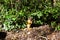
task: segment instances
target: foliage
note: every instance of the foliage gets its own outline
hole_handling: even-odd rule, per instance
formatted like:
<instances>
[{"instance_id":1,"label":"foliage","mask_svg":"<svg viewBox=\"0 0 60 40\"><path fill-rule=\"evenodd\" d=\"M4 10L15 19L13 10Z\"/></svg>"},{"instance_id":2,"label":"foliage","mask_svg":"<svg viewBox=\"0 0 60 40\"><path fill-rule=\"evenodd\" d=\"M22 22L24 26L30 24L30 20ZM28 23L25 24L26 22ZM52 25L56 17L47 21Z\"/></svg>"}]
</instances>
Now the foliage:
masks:
<instances>
[{"instance_id":1,"label":"foliage","mask_svg":"<svg viewBox=\"0 0 60 40\"><path fill-rule=\"evenodd\" d=\"M48 1L44 0L37 0L39 1L35 0L1 0L0 3L0 22L1 20L2 24L0 24L4 26L3 29L8 30L16 29L21 28L25 28L26 26L26 22L29 17L33 17L33 24L39 24L40 25L49 24L50 25L55 27L53 28L57 28L53 25L57 25L58 24L58 20L56 19L59 19L60 15L60 9L59 4L57 1L57 6L53 8L51 4L51 1L49 0ZM60 30L60 27L59 28Z\"/></svg>"}]
</instances>

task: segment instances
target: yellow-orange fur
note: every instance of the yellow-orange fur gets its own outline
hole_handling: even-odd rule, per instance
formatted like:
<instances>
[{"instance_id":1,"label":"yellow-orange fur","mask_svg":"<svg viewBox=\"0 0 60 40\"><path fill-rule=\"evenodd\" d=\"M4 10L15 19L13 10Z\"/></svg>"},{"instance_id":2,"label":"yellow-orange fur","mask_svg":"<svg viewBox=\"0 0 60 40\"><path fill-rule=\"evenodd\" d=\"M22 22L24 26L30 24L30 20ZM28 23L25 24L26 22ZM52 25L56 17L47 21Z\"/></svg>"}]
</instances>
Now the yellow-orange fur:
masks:
<instances>
[{"instance_id":1,"label":"yellow-orange fur","mask_svg":"<svg viewBox=\"0 0 60 40\"><path fill-rule=\"evenodd\" d=\"M30 27L32 23L32 20L30 19L28 19L27 22L27 28L31 28Z\"/></svg>"},{"instance_id":2,"label":"yellow-orange fur","mask_svg":"<svg viewBox=\"0 0 60 40\"><path fill-rule=\"evenodd\" d=\"M30 29L32 22L32 18L30 18L32 17L28 18L27 23L26 27L27 25L27 30L31 30L31 27Z\"/></svg>"},{"instance_id":3,"label":"yellow-orange fur","mask_svg":"<svg viewBox=\"0 0 60 40\"><path fill-rule=\"evenodd\" d=\"M25 25L28 27L23 30L31 30L33 28L30 28L32 23L32 18L31 17L29 18L28 19L26 23L28 24Z\"/></svg>"}]
</instances>

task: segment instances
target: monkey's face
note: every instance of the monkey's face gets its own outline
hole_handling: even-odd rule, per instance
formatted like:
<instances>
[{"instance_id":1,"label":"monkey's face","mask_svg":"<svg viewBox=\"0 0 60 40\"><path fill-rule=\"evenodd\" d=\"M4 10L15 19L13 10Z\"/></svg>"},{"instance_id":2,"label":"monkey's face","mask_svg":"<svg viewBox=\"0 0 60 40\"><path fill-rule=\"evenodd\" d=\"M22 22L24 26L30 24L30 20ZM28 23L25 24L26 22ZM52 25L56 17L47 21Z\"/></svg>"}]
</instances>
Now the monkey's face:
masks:
<instances>
[{"instance_id":1,"label":"monkey's face","mask_svg":"<svg viewBox=\"0 0 60 40\"><path fill-rule=\"evenodd\" d=\"M32 17L28 18L27 22L28 24L32 24Z\"/></svg>"},{"instance_id":2,"label":"monkey's face","mask_svg":"<svg viewBox=\"0 0 60 40\"><path fill-rule=\"evenodd\" d=\"M32 24L32 20L28 20L28 22L27 20L28 24Z\"/></svg>"}]
</instances>

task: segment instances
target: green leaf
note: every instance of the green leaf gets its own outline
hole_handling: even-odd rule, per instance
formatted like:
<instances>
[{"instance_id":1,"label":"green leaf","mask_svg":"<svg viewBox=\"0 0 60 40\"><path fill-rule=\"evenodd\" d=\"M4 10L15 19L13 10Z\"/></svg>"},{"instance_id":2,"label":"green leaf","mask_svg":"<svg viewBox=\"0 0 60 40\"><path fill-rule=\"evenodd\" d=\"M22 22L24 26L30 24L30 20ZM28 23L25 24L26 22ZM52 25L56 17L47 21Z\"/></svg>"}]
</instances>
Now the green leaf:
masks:
<instances>
[{"instance_id":1,"label":"green leaf","mask_svg":"<svg viewBox=\"0 0 60 40\"><path fill-rule=\"evenodd\" d=\"M13 18L11 19L15 21L16 19L17 18Z\"/></svg>"}]
</instances>

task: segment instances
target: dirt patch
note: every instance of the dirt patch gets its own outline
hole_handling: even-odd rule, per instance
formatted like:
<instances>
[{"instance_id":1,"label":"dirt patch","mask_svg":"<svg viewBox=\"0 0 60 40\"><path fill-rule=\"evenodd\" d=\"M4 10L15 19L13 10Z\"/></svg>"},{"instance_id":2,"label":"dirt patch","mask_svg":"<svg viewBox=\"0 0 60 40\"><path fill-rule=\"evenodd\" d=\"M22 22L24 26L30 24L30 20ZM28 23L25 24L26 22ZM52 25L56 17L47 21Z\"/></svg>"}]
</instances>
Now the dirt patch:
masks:
<instances>
[{"instance_id":1,"label":"dirt patch","mask_svg":"<svg viewBox=\"0 0 60 40\"><path fill-rule=\"evenodd\" d=\"M60 31L58 31L54 32L53 29L48 26L50 25L43 25L45 26L35 27L31 28L31 30L26 29L24 30L18 30L14 31L6 32L7 34L4 40L59 40L60 38L59 34L60 36ZM52 29L52 30L51 31L51 29ZM55 35L55 36L54 37L54 35Z\"/></svg>"},{"instance_id":2,"label":"dirt patch","mask_svg":"<svg viewBox=\"0 0 60 40\"><path fill-rule=\"evenodd\" d=\"M52 33L53 34L47 35L48 40L49 39L50 40L60 40L60 31L56 31Z\"/></svg>"}]
</instances>

